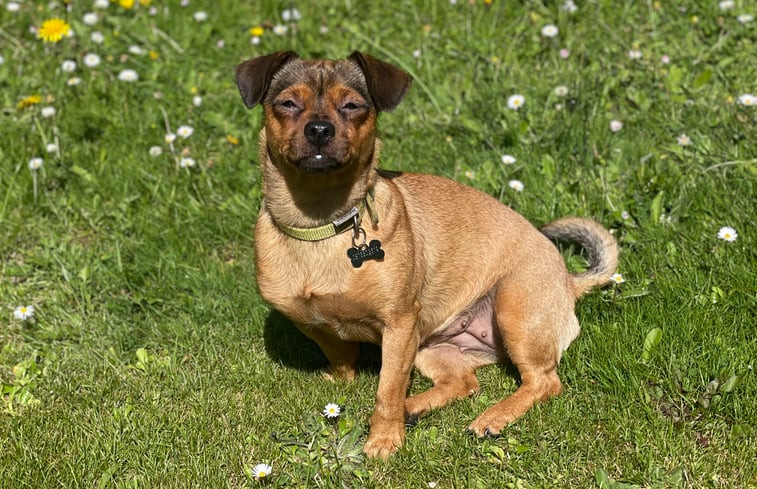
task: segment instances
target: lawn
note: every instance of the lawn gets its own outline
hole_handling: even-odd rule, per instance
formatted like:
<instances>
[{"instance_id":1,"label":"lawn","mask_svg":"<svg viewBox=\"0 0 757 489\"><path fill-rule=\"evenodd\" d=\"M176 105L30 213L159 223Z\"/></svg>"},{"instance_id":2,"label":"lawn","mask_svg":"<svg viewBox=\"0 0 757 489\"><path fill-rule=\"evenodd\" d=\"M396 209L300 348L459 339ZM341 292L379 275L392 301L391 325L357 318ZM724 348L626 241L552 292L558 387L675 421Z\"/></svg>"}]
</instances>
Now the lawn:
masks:
<instances>
[{"instance_id":1,"label":"lawn","mask_svg":"<svg viewBox=\"0 0 757 489\"><path fill-rule=\"evenodd\" d=\"M757 487L757 384L753 370L757 355L757 287L754 221L757 210L757 5L746 0L520 2L467 0L447 1L215 2L198 0L45 2L0 1L0 488L406 487L410 488ZM261 196L256 137L262 121L260 109L246 111L234 83L234 66L249 57L292 48L305 57L344 57L356 48L398 65L414 77L413 87L399 108L380 117L384 169L439 174L484 190L539 225L566 214L590 216L612 229L622 248L619 282L587 296L576 305L583 332L563 358L559 370L566 392L529 412L497 438L477 440L464 429L485 408L516 389L518 376L506 366L480 370L481 393L423 417L396 456L383 463L361 456L378 381L378 349L366 345L357 381L333 384L322 376L325 360L318 348L263 302L256 290L252 233ZM574 270L584 265L578 250L562 250ZM341 406L336 419L321 414L328 402ZM428 381L415 375L410 393L430 387ZM256 465L270 465L270 474L257 478Z\"/></svg>"}]
</instances>

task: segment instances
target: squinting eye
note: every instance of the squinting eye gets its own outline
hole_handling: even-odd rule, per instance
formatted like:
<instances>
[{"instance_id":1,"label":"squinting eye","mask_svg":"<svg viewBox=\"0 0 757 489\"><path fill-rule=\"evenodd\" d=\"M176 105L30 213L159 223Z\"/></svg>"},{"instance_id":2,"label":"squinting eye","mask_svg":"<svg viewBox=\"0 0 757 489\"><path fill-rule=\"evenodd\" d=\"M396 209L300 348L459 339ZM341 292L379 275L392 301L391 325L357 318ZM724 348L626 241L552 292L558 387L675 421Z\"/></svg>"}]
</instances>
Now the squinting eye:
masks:
<instances>
[{"instance_id":1,"label":"squinting eye","mask_svg":"<svg viewBox=\"0 0 757 489\"><path fill-rule=\"evenodd\" d=\"M298 106L291 100L286 100L282 102L279 105L285 108L289 108L290 109L295 108Z\"/></svg>"},{"instance_id":2,"label":"squinting eye","mask_svg":"<svg viewBox=\"0 0 757 489\"><path fill-rule=\"evenodd\" d=\"M350 102L348 102L342 106L342 110L346 110L350 111L355 110L359 108L357 104Z\"/></svg>"}]
</instances>

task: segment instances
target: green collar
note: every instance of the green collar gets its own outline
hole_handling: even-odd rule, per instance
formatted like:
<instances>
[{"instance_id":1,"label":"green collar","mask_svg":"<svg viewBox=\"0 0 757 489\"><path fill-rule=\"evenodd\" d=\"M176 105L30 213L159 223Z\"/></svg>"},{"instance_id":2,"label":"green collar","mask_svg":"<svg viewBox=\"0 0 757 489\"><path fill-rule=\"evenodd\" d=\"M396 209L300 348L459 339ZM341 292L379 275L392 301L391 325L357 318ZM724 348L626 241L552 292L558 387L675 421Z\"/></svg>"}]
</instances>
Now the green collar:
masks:
<instances>
[{"instance_id":1,"label":"green collar","mask_svg":"<svg viewBox=\"0 0 757 489\"><path fill-rule=\"evenodd\" d=\"M286 226L276 223L277 227L284 233L293 238L304 241L318 241L335 236L350 229L357 230L363 214L366 208L374 226L378 224L378 215L375 208L374 195L373 189L371 189L357 207L354 207L343 216L327 224L321 226L310 228L299 228Z\"/></svg>"}]
</instances>

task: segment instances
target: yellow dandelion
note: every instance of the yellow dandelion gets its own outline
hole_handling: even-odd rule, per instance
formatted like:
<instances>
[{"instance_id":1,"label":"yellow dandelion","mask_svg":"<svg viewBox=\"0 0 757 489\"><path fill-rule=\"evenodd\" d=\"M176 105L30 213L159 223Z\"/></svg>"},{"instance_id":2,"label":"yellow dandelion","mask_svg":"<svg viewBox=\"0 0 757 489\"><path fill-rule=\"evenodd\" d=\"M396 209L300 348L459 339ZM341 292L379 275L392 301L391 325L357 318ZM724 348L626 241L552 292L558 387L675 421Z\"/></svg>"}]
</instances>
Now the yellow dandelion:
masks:
<instances>
[{"instance_id":1,"label":"yellow dandelion","mask_svg":"<svg viewBox=\"0 0 757 489\"><path fill-rule=\"evenodd\" d=\"M118 2L120 6L126 9L132 9L134 5L134 0L119 0L119 2Z\"/></svg>"},{"instance_id":2,"label":"yellow dandelion","mask_svg":"<svg viewBox=\"0 0 757 489\"><path fill-rule=\"evenodd\" d=\"M156 60L159 58L159 54L157 51L151 50L148 53L151 60Z\"/></svg>"},{"instance_id":3,"label":"yellow dandelion","mask_svg":"<svg viewBox=\"0 0 757 489\"><path fill-rule=\"evenodd\" d=\"M227 142L228 142L233 145L238 145L239 141L239 139L235 137L230 134L227 134L226 137Z\"/></svg>"},{"instance_id":4,"label":"yellow dandelion","mask_svg":"<svg viewBox=\"0 0 757 489\"><path fill-rule=\"evenodd\" d=\"M41 95L32 95L24 97L21 101L19 101L17 105L17 109L20 110L33 105L41 103L42 99Z\"/></svg>"},{"instance_id":5,"label":"yellow dandelion","mask_svg":"<svg viewBox=\"0 0 757 489\"><path fill-rule=\"evenodd\" d=\"M264 34L264 30L263 27L259 26L253 26L249 31L250 35L256 37L260 37Z\"/></svg>"},{"instance_id":6,"label":"yellow dandelion","mask_svg":"<svg viewBox=\"0 0 757 489\"><path fill-rule=\"evenodd\" d=\"M69 24L68 24L63 20L59 18L53 18L43 22L38 31L37 37L45 42L59 42L63 37L69 33L71 29Z\"/></svg>"}]
</instances>

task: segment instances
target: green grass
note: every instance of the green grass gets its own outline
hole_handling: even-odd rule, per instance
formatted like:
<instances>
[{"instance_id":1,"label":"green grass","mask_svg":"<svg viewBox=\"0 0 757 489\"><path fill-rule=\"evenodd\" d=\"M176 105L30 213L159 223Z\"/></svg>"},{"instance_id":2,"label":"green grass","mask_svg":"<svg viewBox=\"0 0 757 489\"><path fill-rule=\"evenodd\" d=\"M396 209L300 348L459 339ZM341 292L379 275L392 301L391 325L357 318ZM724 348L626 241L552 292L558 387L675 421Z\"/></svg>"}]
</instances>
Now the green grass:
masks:
<instances>
[{"instance_id":1,"label":"green grass","mask_svg":"<svg viewBox=\"0 0 757 489\"><path fill-rule=\"evenodd\" d=\"M0 305L0 487L257 487L245 472L259 462L271 463L270 487L426 487L432 480L440 487L757 487L757 384L754 376L757 290L754 219L757 208L757 107L738 104L740 95L757 91L754 23L739 23L737 14L757 14L753 3L737 0L734 10L720 11L716 2L586 1L572 15L560 9L561 2L363 2L302 2L300 22L281 37L266 29L259 45L250 45L249 28L267 22L278 23L288 2L193 2L186 8L171 0L153 17L145 7L128 10L113 2L93 27L81 21L91 2L75 2L69 14L44 2L22 2L19 12L0 10ZM358 48L399 65L416 78L411 92L395 112L381 115L384 168L440 174L486 190L539 225L564 214L589 215L613 229L620 243L623 284L589 295L576 306L584 330L559 366L566 392L531 411L495 440L475 440L463 430L484 408L517 388L513 369L490 367L480 371L481 394L425 416L408 434L406 446L388 462L368 461L360 455L378 379L377 350L367 347L360 377L353 384L329 383L319 374L325 362L317 348L263 302L256 291L251 232L261 197L256 140L262 114L244 109L233 81L234 66L245 58L281 49L296 49L304 57L343 57ZM67 18L77 35L45 45L28 30L54 15ZM195 134L174 143L174 153L164 142L167 125L192 125ZM334 400L346 408L337 423L328 423L318 413ZM36 307L35 321L16 321L12 311L22 304ZM733 226L740 235L733 243L716 238L721 226ZM507 96L523 93L526 105L516 112L506 107ZM139 72L137 83L120 82L116 75L126 67ZM82 61L85 53L99 53L103 63L90 69ZM560 28L557 38L542 38L540 29L549 22ZM182 150L198 161L192 169L177 166ZM157 59L127 52L131 44L156 52ZM18 109L20 99L40 94L42 103ZM26 164L35 155L45 158L42 169L32 172ZM79 63L74 74L60 70L65 58ZM415 375L411 392L429 387L428 381ZM507 187L511 178L526 186L520 194ZM206 9L209 19L198 24L191 14ZM94 29L104 33L103 45L89 40ZM46 153L46 144L57 140L61 153ZM44 105L57 109L53 118L40 117ZM608 130L613 118L625 123L618 133ZM514 155L516 164L503 166L502 154ZM687 147L675 142L682 133L692 140ZM567 96L554 95L558 84L568 87ZM163 155L149 156L152 145L162 146ZM66 86L71 76L81 77L79 86ZM631 49L640 49L641 59L629 59Z\"/></svg>"}]
</instances>

